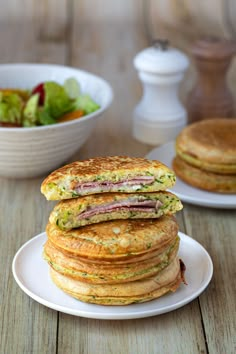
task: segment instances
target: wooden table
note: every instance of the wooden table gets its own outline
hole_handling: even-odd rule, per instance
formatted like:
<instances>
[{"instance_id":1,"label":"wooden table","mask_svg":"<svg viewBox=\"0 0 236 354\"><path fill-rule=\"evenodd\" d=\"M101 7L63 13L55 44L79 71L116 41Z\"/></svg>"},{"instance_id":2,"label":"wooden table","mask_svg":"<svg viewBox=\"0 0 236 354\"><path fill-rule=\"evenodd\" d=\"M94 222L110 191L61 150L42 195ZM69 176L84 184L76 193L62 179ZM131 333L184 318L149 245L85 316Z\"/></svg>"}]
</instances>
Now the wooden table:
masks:
<instances>
[{"instance_id":1,"label":"wooden table","mask_svg":"<svg viewBox=\"0 0 236 354\"><path fill-rule=\"evenodd\" d=\"M178 214L180 229L197 240L210 252L214 265L214 274L210 285L200 297L182 308L166 314L142 319L119 321L90 319L59 313L36 302L23 293L13 279L11 268L13 256L23 243L44 230L52 205L40 193L41 178L21 180L0 179L0 237L1 241L0 254L0 354L32 353L36 354L53 353L65 354L82 353L116 354L161 353L194 353L227 354L236 352L235 335L235 270L236 210L224 210L205 208L184 204L184 211ZM141 86L132 63L135 54L148 45L142 26L138 23L124 22L111 23L90 21L88 16L83 16L83 8L77 8L79 2L74 3L75 9L69 12L69 18L63 18L65 2L59 1L62 16L55 22L49 20L55 13L49 9L45 15L47 21L43 22L36 16L32 19L20 20L16 17L0 22L0 62L50 62L75 66L95 73L102 76L110 82L113 87L115 97L112 106L98 123L89 140L72 160L101 155L127 154L133 156L144 156L152 147L133 140L131 135L132 111L141 96ZM184 46L183 40L176 34L170 33L175 44ZM186 82L182 92L183 99L190 83ZM191 70L188 77L192 78Z\"/></svg>"}]
</instances>

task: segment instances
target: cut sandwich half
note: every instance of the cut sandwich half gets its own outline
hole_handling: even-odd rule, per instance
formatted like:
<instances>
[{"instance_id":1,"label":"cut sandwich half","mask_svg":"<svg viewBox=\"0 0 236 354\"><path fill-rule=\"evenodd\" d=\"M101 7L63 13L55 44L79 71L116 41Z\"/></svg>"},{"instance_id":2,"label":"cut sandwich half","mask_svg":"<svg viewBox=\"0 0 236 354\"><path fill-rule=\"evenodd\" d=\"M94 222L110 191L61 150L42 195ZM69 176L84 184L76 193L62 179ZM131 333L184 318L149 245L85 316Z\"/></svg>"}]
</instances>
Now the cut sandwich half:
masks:
<instances>
[{"instance_id":1,"label":"cut sandwich half","mask_svg":"<svg viewBox=\"0 0 236 354\"><path fill-rule=\"evenodd\" d=\"M129 194L123 193L112 193L98 194L62 201L57 204L49 217L50 223L55 224L62 230L68 230L79 227L104 221L120 219L158 218L164 215L170 215L182 209L181 201L173 194L169 192L153 192L151 193L133 193Z\"/></svg>"},{"instance_id":2,"label":"cut sandwich half","mask_svg":"<svg viewBox=\"0 0 236 354\"><path fill-rule=\"evenodd\" d=\"M175 184L176 178L174 172L160 162L141 158L137 158L117 156L99 157L83 161L74 162L52 172L43 182L41 187L41 191L48 200L59 200L75 198L81 196L107 192L121 192L125 193L144 192L154 192L169 189Z\"/></svg>"}]
</instances>

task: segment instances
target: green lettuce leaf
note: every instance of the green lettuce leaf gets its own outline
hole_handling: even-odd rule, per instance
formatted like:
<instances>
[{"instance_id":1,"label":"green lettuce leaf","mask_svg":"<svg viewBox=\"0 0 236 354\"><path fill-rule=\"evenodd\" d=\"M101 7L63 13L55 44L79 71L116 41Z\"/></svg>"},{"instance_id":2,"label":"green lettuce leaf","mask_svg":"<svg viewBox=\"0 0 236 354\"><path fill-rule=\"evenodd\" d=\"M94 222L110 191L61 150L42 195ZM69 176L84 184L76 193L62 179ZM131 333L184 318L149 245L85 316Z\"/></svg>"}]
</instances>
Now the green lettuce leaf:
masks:
<instances>
[{"instance_id":1,"label":"green lettuce leaf","mask_svg":"<svg viewBox=\"0 0 236 354\"><path fill-rule=\"evenodd\" d=\"M44 87L45 93L44 112L47 112L47 115L55 119L56 119L60 117L64 114L72 110L73 108L73 102L68 95L64 87L60 85L55 82L45 82Z\"/></svg>"},{"instance_id":2,"label":"green lettuce leaf","mask_svg":"<svg viewBox=\"0 0 236 354\"><path fill-rule=\"evenodd\" d=\"M53 124L57 123L56 119L51 116L50 115L46 110L40 110L39 108L38 113L38 123L41 125L46 125Z\"/></svg>"},{"instance_id":3,"label":"green lettuce leaf","mask_svg":"<svg viewBox=\"0 0 236 354\"><path fill-rule=\"evenodd\" d=\"M20 96L16 93L4 94L4 92L0 92L0 121L6 123L21 124L21 113L23 105L23 102Z\"/></svg>"},{"instance_id":4,"label":"green lettuce leaf","mask_svg":"<svg viewBox=\"0 0 236 354\"><path fill-rule=\"evenodd\" d=\"M38 117L38 110L39 94L35 94L31 96L27 102L23 111L23 126L26 127L30 127L35 126L37 125Z\"/></svg>"},{"instance_id":5,"label":"green lettuce leaf","mask_svg":"<svg viewBox=\"0 0 236 354\"><path fill-rule=\"evenodd\" d=\"M75 78L69 78L65 80L64 85L65 90L67 94L70 98L71 99L76 99L80 94L80 88L79 84Z\"/></svg>"},{"instance_id":6,"label":"green lettuce leaf","mask_svg":"<svg viewBox=\"0 0 236 354\"><path fill-rule=\"evenodd\" d=\"M82 110L85 114L89 114L99 109L101 107L95 102L94 102L90 96L86 94L83 94L76 98L75 102L74 100L73 110Z\"/></svg>"}]
</instances>

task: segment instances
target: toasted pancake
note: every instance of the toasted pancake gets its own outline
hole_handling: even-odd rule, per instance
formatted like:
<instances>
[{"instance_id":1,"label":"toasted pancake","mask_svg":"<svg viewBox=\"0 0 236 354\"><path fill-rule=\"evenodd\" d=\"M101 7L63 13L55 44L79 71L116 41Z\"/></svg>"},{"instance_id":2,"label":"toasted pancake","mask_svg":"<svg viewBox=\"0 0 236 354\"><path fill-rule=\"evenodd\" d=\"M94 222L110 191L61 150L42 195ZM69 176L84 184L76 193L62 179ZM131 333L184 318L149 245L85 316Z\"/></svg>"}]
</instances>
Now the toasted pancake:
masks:
<instances>
[{"instance_id":1,"label":"toasted pancake","mask_svg":"<svg viewBox=\"0 0 236 354\"><path fill-rule=\"evenodd\" d=\"M58 200L74 198L80 196L98 193L109 192L121 192L125 193L142 192L151 192L165 190L172 187L175 182L175 175L170 169L158 161L152 161L147 159L117 156L103 157L92 158L88 160L74 162L56 170L49 175L43 182L41 187L41 191L48 200Z\"/></svg>"},{"instance_id":2,"label":"toasted pancake","mask_svg":"<svg viewBox=\"0 0 236 354\"><path fill-rule=\"evenodd\" d=\"M215 173L226 174L235 174L236 176L236 164L230 164L210 163L199 159L187 153L183 153L176 145L176 150L177 156L178 156L187 163L195 167L197 167L203 170Z\"/></svg>"},{"instance_id":3,"label":"toasted pancake","mask_svg":"<svg viewBox=\"0 0 236 354\"><path fill-rule=\"evenodd\" d=\"M108 261L123 260L126 262L130 258L143 255L156 250L160 249L170 242L175 239L178 231L178 224L173 216L164 216L158 219L147 219L119 220L109 221L90 225L68 231L63 231L54 224L48 224L46 230L49 240L60 250L69 254L91 259Z\"/></svg>"},{"instance_id":4,"label":"toasted pancake","mask_svg":"<svg viewBox=\"0 0 236 354\"><path fill-rule=\"evenodd\" d=\"M130 282L122 284L91 284L79 281L66 276L59 273L52 268L50 270L51 277L54 283L65 292L81 301L103 305L125 305L136 302L134 303L149 301L159 297L170 291L175 291L183 280L180 267L179 259L176 256L171 263L159 273L154 276L140 280Z\"/></svg>"},{"instance_id":5,"label":"toasted pancake","mask_svg":"<svg viewBox=\"0 0 236 354\"><path fill-rule=\"evenodd\" d=\"M187 163L178 156L173 159L173 168L177 176L184 181L189 184L195 187L205 190L222 193L227 193L231 194L236 193L236 174L234 175L219 174L207 171L202 170L191 165Z\"/></svg>"},{"instance_id":6,"label":"toasted pancake","mask_svg":"<svg viewBox=\"0 0 236 354\"><path fill-rule=\"evenodd\" d=\"M179 238L177 235L176 239L167 245L157 254L153 257L133 263L120 264L115 262L108 264L99 264L89 263L77 257L72 257L60 251L49 241L47 241L44 247L44 257L52 267L54 269L60 273L78 280L94 284L108 284L123 283L145 278L156 274L163 269L176 257L179 246Z\"/></svg>"},{"instance_id":7,"label":"toasted pancake","mask_svg":"<svg viewBox=\"0 0 236 354\"><path fill-rule=\"evenodd\" d=\"M185 127L177 137L176 142L176 147L177 155L181 157L186 162L196 167L200 167L201 169L222 174L236 174L236 119L211 119L198 122Z\"/></svg>"},{"instance_id":8,"label":"toasted pancake","mask_svg":"<svg viewBox=\"0 0 236 354\"><path fill-rule=\"evenodd\" d=\"M63 230L67 230L91 224L110 220L123 219L152 218L158 218L163 215L167 215L172 214L182 209L182 205L179 199L174 194L167 192L154 192L150 193L132 193L128 194L120 193L104 193L86 196L62 201L58 203L52 212L49 219L50 223L56 224L60 228Z\"/></svg>"}]
</instances>

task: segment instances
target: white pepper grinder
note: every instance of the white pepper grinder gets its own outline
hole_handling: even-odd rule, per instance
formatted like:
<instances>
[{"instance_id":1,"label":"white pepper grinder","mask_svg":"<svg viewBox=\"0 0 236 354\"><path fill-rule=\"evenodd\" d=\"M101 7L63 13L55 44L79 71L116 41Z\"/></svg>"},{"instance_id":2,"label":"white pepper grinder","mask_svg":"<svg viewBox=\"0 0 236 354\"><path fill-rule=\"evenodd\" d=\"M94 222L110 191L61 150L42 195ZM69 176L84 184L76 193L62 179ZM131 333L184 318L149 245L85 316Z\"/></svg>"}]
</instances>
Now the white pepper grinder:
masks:
<instances>
[{"instance_id":1,"label":"white pepper grinder","mask_svg":"<svg viewBox=\"0 0 236 354\"><path fill-rule=\"evenodd\" d=\"M167 40L157 40L153 46L145 49L136 55L134 59L134 66L138 71L139 77L143 85L143 95L141 100L135 108L133 116L133 136L141 142L153 145L158 145L174 139L187 123L187 114L186 110L180 101L178 95L178 88L180 83L184 76L184 73L189 65L189 59L185 54L178 50L169 46Z\"/></svg>"}]
</instances>

